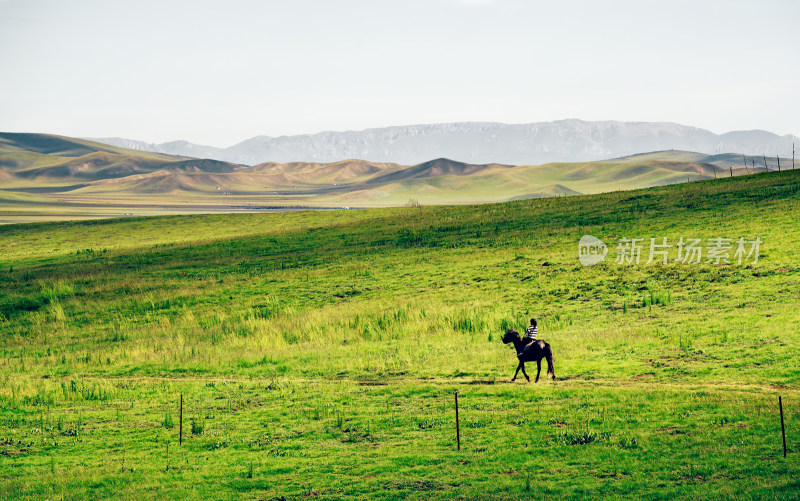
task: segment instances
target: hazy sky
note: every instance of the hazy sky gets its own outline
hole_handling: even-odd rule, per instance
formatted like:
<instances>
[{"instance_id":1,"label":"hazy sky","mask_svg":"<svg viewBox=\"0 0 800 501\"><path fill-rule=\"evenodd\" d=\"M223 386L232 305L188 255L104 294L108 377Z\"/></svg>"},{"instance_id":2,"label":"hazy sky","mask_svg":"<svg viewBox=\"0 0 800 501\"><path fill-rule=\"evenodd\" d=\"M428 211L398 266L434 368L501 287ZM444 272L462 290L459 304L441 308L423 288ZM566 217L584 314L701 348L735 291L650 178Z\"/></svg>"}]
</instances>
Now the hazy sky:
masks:
<instances>
[{"instance_id":1,"label":"hazy sky","mask_svg":"<svg viewBox=\"0 0 800 501\"><path fill-rule=\"evenodd\" d=\"M672 121L720 132L757 128L800 135L800 0L691 1L377 0L353 1L321 0L247 1L157 0L0 0L0 131L48 132L76 136L119 136L157 142L179 139L224 147L256 135L278 135L426 123L465 121L531 122L573 118L589 120Z\"/></svg>"}]
</instances>

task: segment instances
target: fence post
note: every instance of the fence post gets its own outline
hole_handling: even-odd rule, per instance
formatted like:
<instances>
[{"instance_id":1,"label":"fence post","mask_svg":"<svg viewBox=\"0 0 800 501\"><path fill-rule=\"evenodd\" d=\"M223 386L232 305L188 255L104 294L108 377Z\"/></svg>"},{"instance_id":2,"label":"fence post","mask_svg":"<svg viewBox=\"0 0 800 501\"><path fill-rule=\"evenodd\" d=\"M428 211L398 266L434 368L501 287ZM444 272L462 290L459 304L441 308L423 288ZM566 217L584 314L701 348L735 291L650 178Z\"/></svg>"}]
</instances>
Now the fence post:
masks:
<instances>
[{"instance_id":1,"label":"fence post","mask_svg":"<svg viewBox=\"0 0 800 501\"><path fill-rule=\"evenodd\" d=\"M782 398L783 397L779 396L779 407L781 423L781 427L783 443L783 453L785 459L787 454L786 441L785 435L784 420L782 406Z\"/></svg>"},{"instance_id":2,"label":"fence post","mask_svg":"<svg viewBox=\"0 0 800 501\"><path fill-rule=\"evenodd\" d=\"M182 445L182 431L183 427L182 426L183 404L183 396L181 393L180 398L180 404L179 425L179 445Z\"/></svg>"},{"instance_id":3,"label":"fence post","mask_svg":"<svg viewBox=\"0 0 800 501\"><path fill-rule=\"evenodd\" d=\"M460 430L459 423L458 402L458 394L456 390L455 395L455 406L456 420L457 442L457 450L461 451L460 450Z\"/></svg>"}]
</instances>

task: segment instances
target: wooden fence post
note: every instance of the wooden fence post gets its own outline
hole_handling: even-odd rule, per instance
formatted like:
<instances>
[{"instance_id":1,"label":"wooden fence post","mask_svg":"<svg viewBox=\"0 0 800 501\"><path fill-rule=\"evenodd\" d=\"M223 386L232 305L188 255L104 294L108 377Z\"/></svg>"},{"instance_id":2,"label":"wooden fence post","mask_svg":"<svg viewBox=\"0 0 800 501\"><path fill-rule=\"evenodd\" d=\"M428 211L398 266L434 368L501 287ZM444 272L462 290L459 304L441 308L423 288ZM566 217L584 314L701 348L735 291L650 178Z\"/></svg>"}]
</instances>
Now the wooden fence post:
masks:
<instances>
[{"instance_id":1,"label":"wooden fence post","mask_svg":"<svg viewBox=\"0 0 800 501\"><path fill-rule=\"evenodd\" d=\"M786 441L785 435L784 420L782 406L782 398L783 397L779 396L779 406L781 423L781 427L783 443L783 453L785 459L787 454Z\"/></svg>"},{"instance_id":2,"label":"wooden fence post","mask_svg":"<svg viewBox=\"0 0 800 501\"><path fill-rule=\"evenodd\" d=\"M180 404L179 425L179 445L182 445L182 431L183 427L182 426L183 404L183 396L181 393L180 398Z\"/></svg>"},{"instance_id":3,"label":"wooden fence post","mask_svg":"<svg viewBox=\"0 0 800 501\"><path fill-rule=\"evenodd\" d=\"M457 442L457 450L461 451L460 450L460 430L459 423L458 402L458 394L456 390L455 395L455 406L456 420Z\"/></svg>"}]
</instances>

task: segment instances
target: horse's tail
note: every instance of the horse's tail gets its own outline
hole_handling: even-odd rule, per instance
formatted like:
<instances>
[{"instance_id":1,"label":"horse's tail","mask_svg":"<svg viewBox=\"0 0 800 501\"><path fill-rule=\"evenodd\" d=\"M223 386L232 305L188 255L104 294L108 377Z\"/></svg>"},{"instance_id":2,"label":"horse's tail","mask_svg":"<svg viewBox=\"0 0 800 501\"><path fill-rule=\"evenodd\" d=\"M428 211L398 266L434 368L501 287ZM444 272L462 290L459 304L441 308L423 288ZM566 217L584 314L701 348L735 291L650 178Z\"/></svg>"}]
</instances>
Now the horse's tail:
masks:
<instances>
[{"instance_id":1,"label":"horse's tail","mask_svg":"<svg viewBox=\"0 0 800 501\"><path fill-rule=\"evenodd\" d=\"M548 366L547 375L553 379L551 380L555 380L556 376L555 377L554 359L552 349L548 343L545 354Z\"/></svg>"}]
</instances>

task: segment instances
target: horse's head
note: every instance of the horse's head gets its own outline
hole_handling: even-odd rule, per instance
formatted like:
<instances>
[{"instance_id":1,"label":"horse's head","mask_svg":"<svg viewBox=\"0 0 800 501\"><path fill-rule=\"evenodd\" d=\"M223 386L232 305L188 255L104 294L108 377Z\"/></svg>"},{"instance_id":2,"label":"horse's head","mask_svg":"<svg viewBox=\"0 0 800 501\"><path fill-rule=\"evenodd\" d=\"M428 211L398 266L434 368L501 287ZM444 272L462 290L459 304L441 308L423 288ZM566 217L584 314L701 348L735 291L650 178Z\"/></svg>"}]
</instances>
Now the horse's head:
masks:
<instances>
[{"instance_id":1,"label":"horse's head","mask_svg":"<svg viewBox=\"0 0 800 501\"><path fill-rule=\"evenodd\" d=\"M519 333L518 333L512 329L508 329L502 339L503 344L507 344L520 339Z\"/></svg>"}]
</instances>

